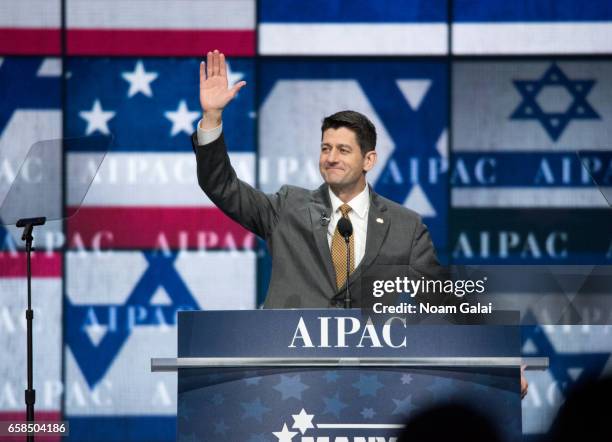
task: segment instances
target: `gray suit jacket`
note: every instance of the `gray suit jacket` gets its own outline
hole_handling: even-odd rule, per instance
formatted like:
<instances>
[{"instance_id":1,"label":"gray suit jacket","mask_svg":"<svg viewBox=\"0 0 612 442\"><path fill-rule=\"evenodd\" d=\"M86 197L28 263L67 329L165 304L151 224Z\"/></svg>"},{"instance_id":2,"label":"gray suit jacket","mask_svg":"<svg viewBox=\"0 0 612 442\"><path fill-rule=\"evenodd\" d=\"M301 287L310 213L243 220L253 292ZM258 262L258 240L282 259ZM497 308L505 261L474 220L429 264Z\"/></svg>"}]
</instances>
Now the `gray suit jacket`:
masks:
<instances>
[{"instance_id":1,"label":"gray suit jacket","mask_svg":"<svg viewBox=\"0 0 612 442\"><path fill-rule=\"evenodd\" d=\"M282 186L276 194L266 194L238 179L229 159L223 135L213 142L204 146L198 146L196 133L192 141L197 160L197 173L199 185L208 196L224 213L247 229L265 240L272 258L272 273L264 308L315 308L342 307L343 290L336 290L335 275L327 238L327 227L321 217L331 214L331 204L326 183L314 191L288 185ZM413 273L410 277L431 276L436 272L439 266L429 233L418 214L377 194L371 189L371 203L369 211L365 254L359 265L351 275L348 283L352 294L354 307L360 307L362 303L360 288L362 278L380 277L380 266L397 265L409 265Z\"/></svg>"}]
</instances>

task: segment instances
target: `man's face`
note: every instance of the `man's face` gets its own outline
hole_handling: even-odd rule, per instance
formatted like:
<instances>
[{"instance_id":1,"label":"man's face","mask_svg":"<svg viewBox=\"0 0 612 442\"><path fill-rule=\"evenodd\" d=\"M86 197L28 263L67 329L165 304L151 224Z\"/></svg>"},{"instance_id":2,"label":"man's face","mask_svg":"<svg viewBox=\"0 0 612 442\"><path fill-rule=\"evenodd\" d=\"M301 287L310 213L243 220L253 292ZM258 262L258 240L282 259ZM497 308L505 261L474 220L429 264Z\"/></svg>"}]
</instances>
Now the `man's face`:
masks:
<instances>
[{"instance_id":1,"label":"man's face","mask_svg":"<svg viewBox=\"0 0 612 442\"><path fill-rule=\"evenodd\" d=\"M355 134L352 130L344 127L336 129L331 128L324 131L322 140L319 163L320 172L325 182L333 188L339 189L350 188L361 182L365 183L365 177L363 172L372 169L373 162L370 154L363 156Z\"/></svg>"}]
</instances>

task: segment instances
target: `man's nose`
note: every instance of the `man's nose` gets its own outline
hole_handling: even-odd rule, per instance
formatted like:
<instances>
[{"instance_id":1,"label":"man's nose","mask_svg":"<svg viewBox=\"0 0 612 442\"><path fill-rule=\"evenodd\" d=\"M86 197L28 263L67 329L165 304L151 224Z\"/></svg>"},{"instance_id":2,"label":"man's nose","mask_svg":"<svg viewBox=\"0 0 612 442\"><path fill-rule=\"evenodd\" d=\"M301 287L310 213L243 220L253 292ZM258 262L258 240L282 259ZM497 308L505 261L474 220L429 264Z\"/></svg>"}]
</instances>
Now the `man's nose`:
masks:
<instances>
[{"instance_id":1,"label":"man's nose","mask_svg":"<svg viewBox=\"0 0 612 442\"><path fill-rule=\"evenodd\" d=\"M338 158L338 153L336 149L331 149L328 154L327 159L328 162L333 163L337 162Z\"/></svg>"}]
</instances>

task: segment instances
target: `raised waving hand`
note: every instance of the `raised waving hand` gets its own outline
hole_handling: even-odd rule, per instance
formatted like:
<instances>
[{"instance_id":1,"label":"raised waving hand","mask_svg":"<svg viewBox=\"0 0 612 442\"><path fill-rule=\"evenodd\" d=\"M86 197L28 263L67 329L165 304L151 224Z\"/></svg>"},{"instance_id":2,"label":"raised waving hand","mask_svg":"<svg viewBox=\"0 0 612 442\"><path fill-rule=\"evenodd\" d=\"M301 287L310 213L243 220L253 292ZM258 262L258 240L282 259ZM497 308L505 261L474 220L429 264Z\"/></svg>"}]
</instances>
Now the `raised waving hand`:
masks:
<instances>
[{"instance_id":1,"label":"raised waving hand","mask_svg":"<svg viewBox=\"0 0 612 442\"><path fill-rule=\"evenodd\" d=\"M237 83L232 87L228 88L227 68L224 54L216 50L213 52L208 52L206 62L200 63L200 102L203 113L203 128L207 129L218 126L221 121L221 115L224 108L237 94L240 89L246 85L246 81L241 81Z\"/></svg>"}]
</instances>

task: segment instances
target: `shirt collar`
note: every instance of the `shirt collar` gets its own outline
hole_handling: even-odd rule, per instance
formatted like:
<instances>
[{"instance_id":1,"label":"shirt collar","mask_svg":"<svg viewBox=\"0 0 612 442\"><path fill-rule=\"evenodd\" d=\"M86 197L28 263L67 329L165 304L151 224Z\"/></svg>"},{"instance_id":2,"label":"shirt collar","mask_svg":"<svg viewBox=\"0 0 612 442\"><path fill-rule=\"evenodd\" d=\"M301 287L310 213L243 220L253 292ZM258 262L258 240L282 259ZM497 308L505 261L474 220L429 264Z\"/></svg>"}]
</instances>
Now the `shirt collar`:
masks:
<instances>
[{"instance_id":1,"label":"shirt collar","mask_svg":"<svg viewBox=\"0 0 612 442\"><path fill-rule=\"evenodd\" d=\"M352 211L359 217L363 219L366 215L366 213L369 207L370 199L369 190L369 186L366 182L366 185L362 192L357 195L351 200L347 203L351 206ZM334 193L328 185L328 190L332 207L332 213L336 213L340 206L344 204Z\"/></svg>"}]
</instances>

